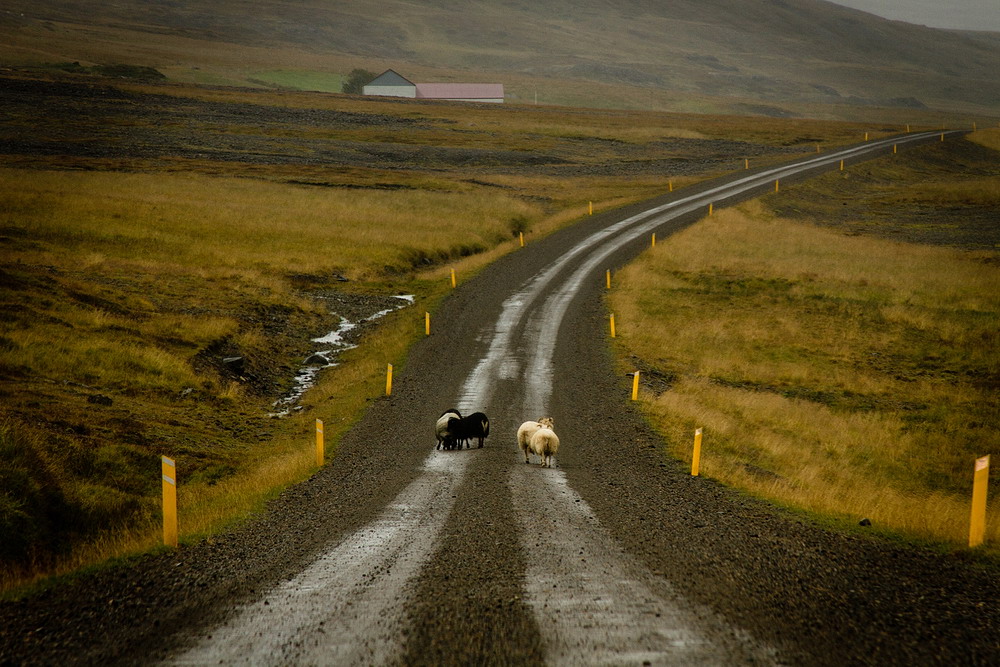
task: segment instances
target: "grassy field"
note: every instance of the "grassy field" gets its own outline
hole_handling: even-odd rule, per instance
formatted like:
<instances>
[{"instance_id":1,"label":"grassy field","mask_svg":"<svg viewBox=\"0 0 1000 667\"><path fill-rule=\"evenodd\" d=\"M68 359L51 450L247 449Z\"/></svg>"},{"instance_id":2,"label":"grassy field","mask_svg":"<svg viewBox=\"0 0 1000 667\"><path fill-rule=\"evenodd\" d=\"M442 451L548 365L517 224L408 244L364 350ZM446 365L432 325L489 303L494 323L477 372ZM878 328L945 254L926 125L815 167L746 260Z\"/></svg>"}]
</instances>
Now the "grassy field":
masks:
<instances>
[{"instance_id":1,"label":"grassy field","mask_svg":"<svg viewBox=\"0 0 1000 667\"><path fill-rule=\"evenodd\" d=\"M1000 269L997 252L1000 233L995 227L1000 164L997 155L963 140L952 147L933 146L822 177L716 215L659 244L617 275L609 303L619 328L615 345L622 363L646 371L641 407L665 436L670 456L690 461L694 429L705 428L701 473L784 504L834 518L839 525L850 526L867 517L875 530L958 547L967 542L973 463L979 456L1000 454ZM960 205L974 234L953 228L950 245L930 244L926 230L938 210L944 213ZM988 516L987 551L996 555L1000 532L1000 500L994 493ZM972 137L982 144L994 144L995 133ZM991 231L978 226L979 215L994 220Z\"/></svg>"},{"instance_id":2,"label":"grassy field","mask_svg":"<svg viewBox=\"0 0 1000 667\"><path fill-rule=\"evenodd\" d=\"M0 332L0 365L5 401L0 436L4 493L0 511L3 532L19 538L3 541L7 584L30 572L72 569L89 561L156 545L158 508L157 455L176 457L182 477L183 534L190 539L258 506L273 491L312 472L313 460L306 445L313 418L324 418L331 445L376 392L387 362L401 363L426 309L445 291L445 260L464 273L513 245L512 226L540 221L538 206L497 192L481 195L426 191L343 191L194 175L98 172L65 172L5 169L0 180L0 225L9 254L0 274L5 317ZM337 319L314 294L337 288L345 273L351 281L350 293L416 293L417 305L393 316L357 351L351 351L306 398L303 413L281 420L267 419L267 405L291 383L295 361L309 354L309 339L333 328ZM246 358L247 368L234 375L218 364L223 356Z\"/></svg>"}]
</instances>

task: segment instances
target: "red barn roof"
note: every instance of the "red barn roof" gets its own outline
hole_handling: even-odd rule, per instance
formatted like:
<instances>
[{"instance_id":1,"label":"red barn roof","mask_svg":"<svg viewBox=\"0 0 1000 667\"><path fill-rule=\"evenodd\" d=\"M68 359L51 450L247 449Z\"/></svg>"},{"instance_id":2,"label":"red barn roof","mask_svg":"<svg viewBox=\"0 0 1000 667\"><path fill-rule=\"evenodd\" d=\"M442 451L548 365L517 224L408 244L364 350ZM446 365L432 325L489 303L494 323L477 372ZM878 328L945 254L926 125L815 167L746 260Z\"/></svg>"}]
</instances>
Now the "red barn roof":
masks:
<instances>
[{"instance_id":1,"label":"red barn roof","mask_svg":"<svg viewBox=\"0 0 1000 667\"><path fill-rule=\"evenodd\" d=\"M485 83L416 83L416 98L465 100L494 99L504 99L503 84Z\"/></svg>"}]
</instances>

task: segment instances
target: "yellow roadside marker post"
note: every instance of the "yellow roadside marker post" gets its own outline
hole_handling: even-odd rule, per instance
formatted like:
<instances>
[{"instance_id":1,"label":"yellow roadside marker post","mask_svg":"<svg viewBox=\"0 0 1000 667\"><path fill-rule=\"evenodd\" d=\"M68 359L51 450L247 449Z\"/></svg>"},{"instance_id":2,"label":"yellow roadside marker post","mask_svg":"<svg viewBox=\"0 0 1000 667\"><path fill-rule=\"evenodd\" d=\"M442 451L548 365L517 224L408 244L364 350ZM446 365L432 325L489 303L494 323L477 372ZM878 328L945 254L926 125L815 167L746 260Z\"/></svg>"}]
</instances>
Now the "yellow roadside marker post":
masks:
<instances>
[{"instance_id":1,"label":"yellow roadside marker post","mask_svg":"<svg viewBox=\"0 0 1000 667\"><path fill-rule=\"evenodd\" d=\"M316 419L316 462L318 467L323 467L325 460L325 451L324 438L323 421L319 419Z\"/></svg>"},{"instance_id":2,"label":"yellow roadside marker post","mask_svg":"<svg viewBox=\"0 0 1000 667\"><path fill-rule=\"evenodd\" d=\"M712 203L709 204L708 212L708 216L712 216L714 208Z\"/></svg>"},{"instance_id":3,"label":"yellow roadside marker post","mask_svg":"<svg viewBox=\"0 0 1000 667\"><path fill-rule=\"evenodd\" d=\"M779 185L780 181L776 179L775 184L775 191L776 193L779 192Z\"/></svg>"},{"instance_id":4,"label":"yellow roadside marker post","mask_svg":"<svg viewBox=\"0 0 1000 667\"><path fill-rule=\"evenodd\" d=\"M607 289L611 289L611 271L607 269L606 274L606 287Z\"/></svg>"},{"instance_id":5,"label":"yellow roadside marker post","mask_svg":"<svg viewBox=\"0 0 1000 667\"><path fill-rule=\"evenodd\" d=\"M840 166L839 164L840 170L840 171L844 171L844 159L840 160Z\"/></svg>"},{"instance_id":6,"label":"yellow roadside marker post","mask_svg":"<svg viewBox=\"0 0 1000 667\"><path fill-rule=\"evenodd\" d=\"M749 161L746 157L745 160L745 169L749 170Z\"/></svg>"},{"instance_id":7,"label":"yellow roadside marker post","mask_svg":"<svg viewBox=\"0 0 1000 667\"><path fill-rule=\"evenodd\" d=\"M897 144L894 144L893 147L893 154L896 154L897 152Z\"/></svg>"},{"instance_id":8,"label":"yellow roadside marker post","mask_svg":"<svg viewBox=\"0 0 1000 667\"><path fill-rule=\"evenodd\" d=\"M657 234L653 233L651 239L651 247L655 247L656 243L656 235Z\"/></svg>"},{"instance_id":9,"label":"yellow roadside marker post","mask_svg":"<svg viewBox=\"0 0 1000 667\"><path fill-rule=\"evenodd\" d=\"M176 482L176 466L175 461L165 456L161 456L162 493L163 501L163 540L165 545L176 548L178 544L178 524Z\"/></svg>"},{"instance_id":10,"label":"yellow roadside marker post","mask_svg":"<svg viewBox=\"0 0 1000 667\"><path fill-rule=\"evenodd\" d=\"M392 389L392 377L393 369L392 364L387 364L386 389L386 396L390 396Z\"/></svg>"},{"instance_id":11,"label":"yellow roadside marker post","mask_svg":"<svg viewBox=\"0 0 1000 667\"><path fill-rule=\"evenodd\" d=\"M616 338L615 318L613 312L610 316L610 332L611 338Z\"/></svg>"},{"instance_id":12,"label":"yellow roadside marker post","mask_svg":"<svg viewBox=\"0 0 1000 667\"><path fill-rule=\"evenodd\" d=\"M429 312L425 312L425 332L426 336L430 336L430 314Z\"/></svg>"},{"instance_id":13,"label":"yellow roadside marker post","mask_svg":"<svg viewBox=\"0 0 1000 667\"><path fill-rule=\"evenodd\" d=\"M457 286L456 275L455 270L452 268L450 271L451 283L453 289Z\"/></svg>"},{"instance_id":14,"label":"yellow roadside marker post","mask_svg":"<svg viewBox=\"0 0 1000 667\"><path fill-rule=\"evenodd\" d=\"M969 547L973 548L982 544L984 540L985 530L985 517L987 501L987 493L990 457L988 455L975 461L969 540Z\"/></svg>"},{"instance_id":15,"label":"yellow roadside marker post","mask_svg":"<svg viewBox=\"0 0 1000 667\"><path fill-rule=\"evenodd\" d=\"M523 232L519 232L519 235L520 247L524 248L523 247L525 246Z\"/></svg>"},{"instance_id":16,"label":"yellow roadside marker post","mask_svg":"<svg viewBox=\"0 0 1000 667\"><path fill-rule=\"evenodd\" d=\"M593 206L592 201L589 201L588 204L588 209L589 215L592 215L593 213Z\"/></svg>"},{"instance_id":17,"label":"yellow roadside marker post","mask_svg":"<svg viewBox=\"0 0 1000 667\"><path fill-rule=\"evenodd\" d=\"M638 393L639 385L640 373L638 370L634 372L633 377L632 400L634 401L638 399Z\"/></svg>"},{"instance_id":18,"label":"yellow roadside marker post","mask_svg":"<svg viewBox=\"0 0 1000 667\"><path fill-rule=\"evenodd\" d=\"M668 190L669 192L673 192L673 189L672 180L668 180Z\"/></svg>"},{"instance_id":19,"label":"yellow roadside marker post","mask_svg":"<svg viewBox=\"0 0 1000 667\"><path fill-rule=\"evenodd\" d=\"M691 473L692 476L699 476L700 468L701 445L702 441L702 428L698 428L695 432L693 451Z\"/></svg>"}]
</instances>

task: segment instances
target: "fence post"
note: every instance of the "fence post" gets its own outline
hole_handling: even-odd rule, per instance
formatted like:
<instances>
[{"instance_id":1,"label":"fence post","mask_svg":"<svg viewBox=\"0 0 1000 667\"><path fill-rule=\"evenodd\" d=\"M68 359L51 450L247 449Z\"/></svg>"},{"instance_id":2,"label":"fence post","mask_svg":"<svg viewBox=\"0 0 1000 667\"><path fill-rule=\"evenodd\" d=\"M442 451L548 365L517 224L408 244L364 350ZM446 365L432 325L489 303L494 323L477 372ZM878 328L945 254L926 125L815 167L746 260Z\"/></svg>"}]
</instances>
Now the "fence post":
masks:
<instances>
[{"instance_id":1,"label":"fence post","mask_svg":"<svg viewBox=\"0 0 1000 667\"><path fill-rule=\"evenodd\" d=\"M700 462L702 438L702 428L698 428L695 432L693 451L691 473L692 476L699 476L700 468Z\"/></svg>"},{"instance_id":2,"label":"fence post","mask_svg":"<svg viewBox=\"0 0 1000 667\"><path fill-rule=\"evenodd\" d=\"M985 531L985 519L990 457L987 455L976 460L975 464L969 539L969 547L972 548L983 544Z\"/></svg>"},{"instance_id":3,"label":"fence post","mask_svg":"<svg viewBox=\"0 0 1000 667\"><path fill-rule=\"evenodd\" d=\"M161 456L161 466L163 509L163 539L165 545L176 548L178 544L178 526L176 480L176 466L175 461L165 456Z\"/></svg>"},{"instance_id":4,"label":"fence post","mask_svg":"<svg viewBox=\"0 0 1000 667\"><path fill-rule=\"evenodd\" d=\"M324 434L323 421L319 419L316 419L316 461L318 467L323 467L325 460L325 453Z\"/></svg>"}]
</instances>

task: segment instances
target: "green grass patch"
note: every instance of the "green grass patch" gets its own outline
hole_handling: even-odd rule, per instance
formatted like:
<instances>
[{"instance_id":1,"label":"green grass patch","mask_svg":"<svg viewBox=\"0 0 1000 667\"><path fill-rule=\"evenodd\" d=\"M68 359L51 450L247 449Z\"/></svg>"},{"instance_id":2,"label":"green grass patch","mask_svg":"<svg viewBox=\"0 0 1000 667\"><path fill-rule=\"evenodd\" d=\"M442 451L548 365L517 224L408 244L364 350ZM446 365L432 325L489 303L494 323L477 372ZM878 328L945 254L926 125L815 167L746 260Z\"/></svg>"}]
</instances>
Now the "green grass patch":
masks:
<instances>
[{"instance_id":1,"label":"green grass patch","mask_svg":"<svg viewBox=\"0 0 1000 667\"><path fill-rule=\"evenodd\" d=\"M280 69L255 72L248 77L251 82L288 89L319 92L340 93L342 88L343 76L339 74L324 72L296 70L284 70Z\"/></svg>"}]
</instances>

